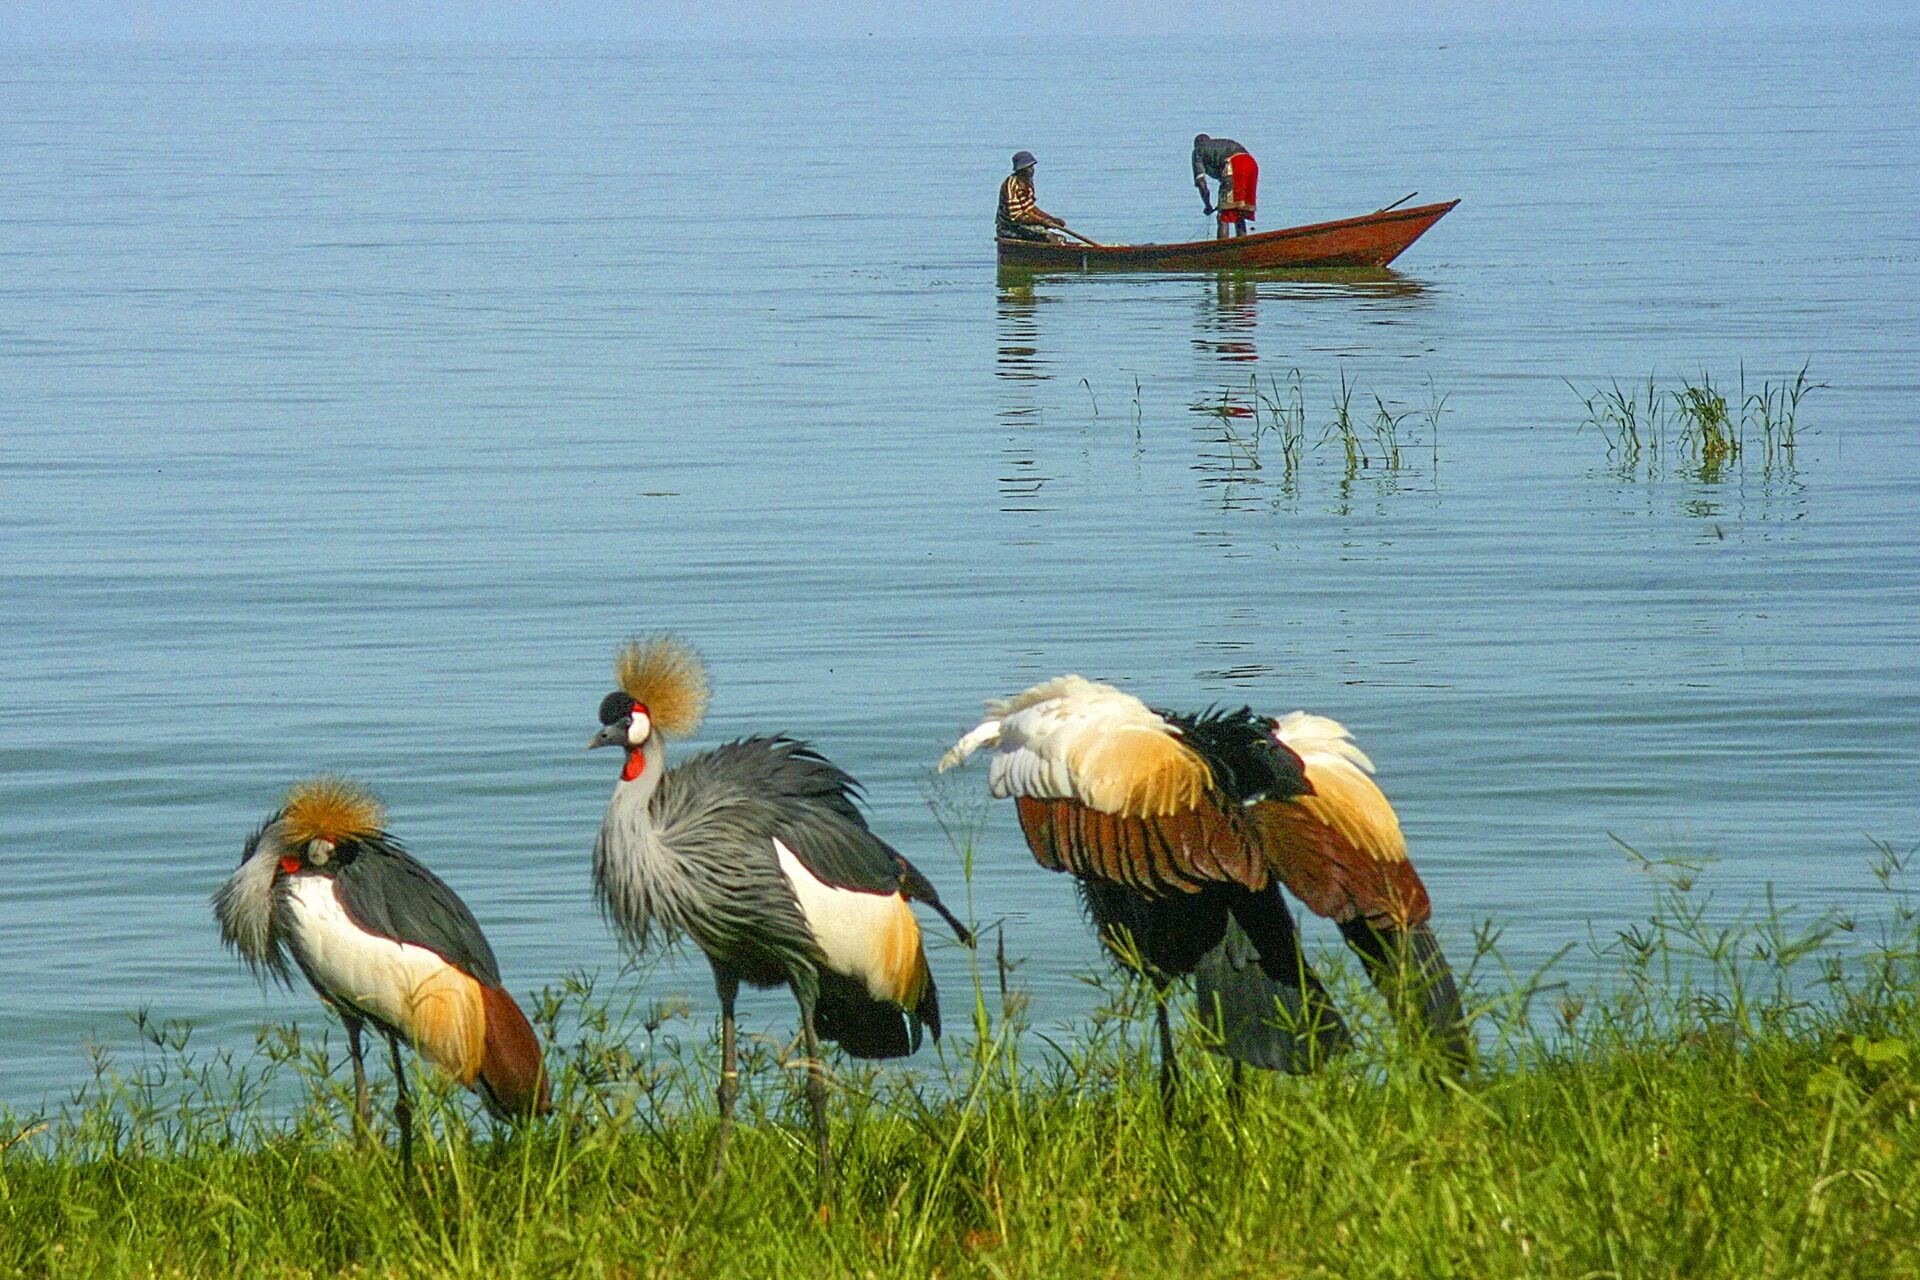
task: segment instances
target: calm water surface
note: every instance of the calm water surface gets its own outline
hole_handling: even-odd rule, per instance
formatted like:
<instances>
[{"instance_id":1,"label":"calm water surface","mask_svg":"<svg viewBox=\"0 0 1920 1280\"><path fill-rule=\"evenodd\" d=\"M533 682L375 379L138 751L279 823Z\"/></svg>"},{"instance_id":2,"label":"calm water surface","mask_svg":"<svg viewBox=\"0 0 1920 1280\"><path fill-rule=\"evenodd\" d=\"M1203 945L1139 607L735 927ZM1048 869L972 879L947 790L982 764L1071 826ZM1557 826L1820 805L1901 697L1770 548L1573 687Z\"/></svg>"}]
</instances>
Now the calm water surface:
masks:
<instances>
[{"instance_id":1,"label":"calm water surface","mask_svg":"<svg viewBox=\"0 0 1920 1280\"><path fill-rule=\"evenodd\" d=\"M1707 880L1732 911L1772 881L1787 903L1875 912L1869 838L1920 843L1919 222L1912 32L1297 42L1268 50L1270 93L1216 108L1217 69L1201 45L1093 45L1058 53L940 45L393 50L9 49L0 71L0 1104L34 1110L85 1076L87 1043L128 1046L132 1007L199 1023L196 1044L246 1046L264 1020L325 1021L308 995L262 994L218 945L205 900L290 780L321 768L353 772L385 793L395 829L470 901L518 992L619 961L589 897L588 857L614 764L582 752L621 637L672 626L704 646L718 690L702 744L765 729L806 734L867 784L875 825L963 901L959 861L927 801L929 765L990 696L1066 670L1118 681L1176 708L1226 700L1336 714L1375 756L1454 945L1491 917L1520 966L1644 916L1650 889L1616 846L1720 859ZM1383 278L997 278L988 237L994 188L1013 149L1038 152L1041 203L1096 238L1187 238L1205 230L1185 167L1195 130L1233 134L1262 157L1264 227L1363 213L1413 190L1466 201ZM1704 477L1677 456L1622 472L1569 386L1683 375L1776 382L1812 363L1796 456ZM1097 961L1065 882L1033 866L1006 805L981 826L973 912L1003 926L1042 1027L1057 1031L1089 1003L1074 977ZM1269 436L1256 471L1222 426L1249 435L1250 389L1301 390L1312 447L1344 376L1358 412L1401 412L1402 465L1349 469L1331 442L1287 470ZM712 1011L704 966L677 962L648 994ZM942 944L932 962L960 1004L965 954ZM753 1006L764 1025L789 1024L783 996Z\"/></svg>"}]
</instances>

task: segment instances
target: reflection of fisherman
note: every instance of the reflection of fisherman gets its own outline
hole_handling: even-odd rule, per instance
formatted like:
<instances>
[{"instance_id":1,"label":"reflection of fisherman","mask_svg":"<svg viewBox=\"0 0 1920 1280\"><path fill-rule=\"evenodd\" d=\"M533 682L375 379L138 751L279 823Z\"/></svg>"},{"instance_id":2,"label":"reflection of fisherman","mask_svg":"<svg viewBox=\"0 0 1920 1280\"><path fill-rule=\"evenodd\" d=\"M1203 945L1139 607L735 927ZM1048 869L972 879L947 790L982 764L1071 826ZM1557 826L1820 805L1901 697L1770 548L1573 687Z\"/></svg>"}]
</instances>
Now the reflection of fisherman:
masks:
<instances>
[{"instance_id":1,"label":"reflection of fisherman","mask_svg":"<svg viewBox=\"0 0 1920 1280\"><path fill-rule=\"evenodd\" d=\"M1012 173L1004 180L1000 190L996 221L997 237L1046 242L1054 242L1060 240L1048 229L1065 226L1063 221L1039 209L1036 202L1033 175L1036 159L1032 153L1022 150L1012 157Z\"/></svg>"},{"instance_id":2,"label":"reflection of fisherman","mask_svg":"<svg viewBox=\"0 0 1920 1280\"><path fill-rule=\"evenodd\" d=\"M1232 139L1210 137L1203 133L1195 136L1192 157L1194 180L1208 213L1216 213L1216 202L1209 198L1206 179L1212 177L1218 184L1216 238L1227 238L1230 224L1237 235L1246 235L1255 217L1258 168L1253 156Z\"/></svg>"}]
</instances>

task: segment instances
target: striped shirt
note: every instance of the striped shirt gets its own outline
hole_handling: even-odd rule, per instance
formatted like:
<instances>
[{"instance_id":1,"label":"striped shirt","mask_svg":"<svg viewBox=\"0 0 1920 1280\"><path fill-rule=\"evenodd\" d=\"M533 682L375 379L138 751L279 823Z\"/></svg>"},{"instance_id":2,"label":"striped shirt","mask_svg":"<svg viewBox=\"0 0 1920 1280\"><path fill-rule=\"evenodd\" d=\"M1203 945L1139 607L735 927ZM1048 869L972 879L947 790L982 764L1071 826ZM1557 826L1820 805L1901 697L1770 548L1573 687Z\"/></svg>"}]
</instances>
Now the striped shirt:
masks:
<instances>
[{"instance_id":1,"label":"striped shirt","mask_svg":"<svg viewBox=\"0 0 1920 1280\"><path fill-rule=\"evenodd\" d=\"M1018 227L1043 227L1056 224L1058 220L1038 208L1032 180L1021 172L1008 175L1000 190L995 229L1002 233L1011 233Z\"/></svg>"}]
</instances>

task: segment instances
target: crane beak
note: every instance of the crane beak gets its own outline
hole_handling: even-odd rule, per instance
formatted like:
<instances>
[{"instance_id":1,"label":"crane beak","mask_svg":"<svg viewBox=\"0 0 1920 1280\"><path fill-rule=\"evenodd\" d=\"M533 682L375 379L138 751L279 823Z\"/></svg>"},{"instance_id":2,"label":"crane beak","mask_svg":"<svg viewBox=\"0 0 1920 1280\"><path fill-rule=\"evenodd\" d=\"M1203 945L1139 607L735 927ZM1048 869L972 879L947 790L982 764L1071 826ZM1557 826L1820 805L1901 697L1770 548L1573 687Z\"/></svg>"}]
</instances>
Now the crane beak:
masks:
<instances>
[{"instance_id":1,"label":"crane beak","mask_svg":"<svg viewBox=\"0 0 1920 1280\"><path fill-rule=\"evenodd\" d=\"M588 750L605 746L625 746L631 717L624 717L614 723L602 727L586 744Z\"/></svg>"}]
</instances>

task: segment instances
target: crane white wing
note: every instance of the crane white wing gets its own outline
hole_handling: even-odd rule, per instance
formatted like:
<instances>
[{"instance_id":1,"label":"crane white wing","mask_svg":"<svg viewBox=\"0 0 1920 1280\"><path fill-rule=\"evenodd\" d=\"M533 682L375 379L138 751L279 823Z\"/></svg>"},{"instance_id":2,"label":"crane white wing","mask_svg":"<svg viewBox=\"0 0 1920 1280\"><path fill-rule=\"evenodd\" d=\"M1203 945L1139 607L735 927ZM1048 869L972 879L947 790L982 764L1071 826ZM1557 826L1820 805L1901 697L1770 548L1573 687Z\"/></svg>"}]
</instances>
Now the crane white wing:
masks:
<instances>
[{"instance_id":1,"label":"crane white wing","mask_svg":"<svg viewBox=\"0 0 1920 1280\"><path fill-rule=\"evenodd\" d=\"M485 1012L480 983L432 950L366 931L354 922L337 895L335 881L322 875L300 874L287 877L288 924L292 944L315 986L326 996L401 1033L423 1057L465 1085L471 1082L480 1066L485 1046Z\"/></svg>"},{"instance_id":2,"label":"crane white wing","mask_svg":"<svg viewBox=\"0 0 1920 1280\"><path fill-rule=\"evenodd\" d=\"M1407 858L1405 839L1394 810L1372 776L1373 763L1342 724L1327 717L1296 711L1275 721L1275 736L1302 759L1313 794L1291 798L1273 812L1290 813L1325 826L1355 852L1382 862L1402 862Z\"/></svg>"},{"instance_id":3,"label":"crane white wing","mask_svg":"<svg viewBox=\"0 0 1920 1280\"><path fill-rule=\"evenodd\" d=\"M989 791L998 797L1077 801L1100 812L1124 816L1164 816L1199 805L1212 780L1206 762L1182 741L1176 729L1135 697L1111 686L1070 674L1033 687L1011 698L988 703L989 717L957 743L942 762L943 768L959 762L983 747L995 748L989 767Z\"/></svg>"}]
</instances>

